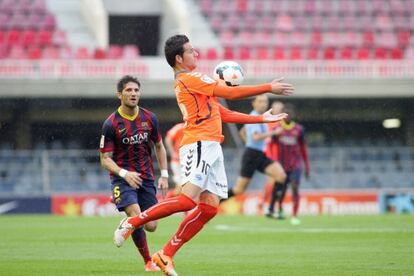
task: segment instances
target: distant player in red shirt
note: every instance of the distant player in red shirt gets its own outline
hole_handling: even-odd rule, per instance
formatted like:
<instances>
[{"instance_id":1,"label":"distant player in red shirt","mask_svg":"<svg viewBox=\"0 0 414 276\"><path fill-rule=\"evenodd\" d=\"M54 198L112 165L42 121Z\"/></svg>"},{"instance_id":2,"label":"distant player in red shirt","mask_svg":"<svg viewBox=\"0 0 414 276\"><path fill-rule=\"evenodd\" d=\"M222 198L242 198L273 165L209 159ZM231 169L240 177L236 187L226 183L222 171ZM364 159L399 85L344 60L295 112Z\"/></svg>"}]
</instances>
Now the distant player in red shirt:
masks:
<instances>
[{"instance_id":1,"label":"distant player in red shirt","mask_svg":"<svg viewBox=\"0 0 414 276\"><path fill-rule=\"evenodd\" d=\"M275 143L270 142L272 141L271 137L270 137L266 139L265 155L269 158L274 161L278 161L277 157L278 155L278 145ZM266 202L270 202L271 198L272 191L275 184L275 179L269 177L264 187L264 192L262 201L260 204L261 208ZM280 101L273 101L271 107L273 115L274 114L278 114L283 112L283 110L284 104ZM268 130L269 132L273 132L277 129L276 128L280 127L280 122L271 122L273 123L268 123Z\"/></svg>"},{"instance_id":2,"label":"distant player in red shirt","mask_svg":"<svg viewBox=\"0 0 414 276\"><path fill-rule=\"evenodd\" d=\"M180 157L182 184L182 190L179 196L170 198L155 205L138 216L122 220L119 226L114 233L114 241L117 246L121 246L134 230L147 222L165 217L175 213L196 209L183 220L177 231L162 249L153 255L152 259L161 269L165 275L177 276L173 263L173 258L176 253L183 245L194 237L204 226L210 220L217 214L217 209L221 198L227 198L227 178L225 173L223 152L220 144L223 140L222 127L222 122L235 123L258 123L279 121L286 117L286 114L272 115L270 111L254 116L228 110L218 102L218 97L234 100L266 93L271 93L281 95L290 95L294 87L277 79L269 83L258 85L230 87L221 84L202 73L196 72L198 54L192 46L188 38L184 35L176 35L171 37L166 41L164 50L168 64L174 69L175 77L175 85L174 89L179 107L182 113L185 124L183 137L181 142Z\"/></svg>"},{"instance_id":3,"label":"distant player in red shirt","mask_svg":"<svg viewBox=\"0 0 414 276\"><path fill-rule=\"evenodd\" d=\"M112 198L119 211L124 211L128 217L137 215L157 203L152 155L152 148L154 148L161 172L161 176L158 181L158 187L166 191L168 187L168 176L166 152L162 141L157 118L154 113L138 106L141 90L141 85L137 78L130 76L125 76L119 80L117 87L117 95L121 103L120 107L107 118L103 125L100 143L100 157L102 166L110 172ZM132 238L145 263L145 271L159 271L159 269L151 260L145 233L143 227L137 227L132 233ZM152 221L145 224L145 230L153 232L157 228L157 221Z\"/></svg>"},{"instance_id":4,"label":"distant player in red shirt","mask_svg":"<svg viewBox=\"0 0 414 276\"><path fill-rule=\"evenodd\" d=\"M276 135L272 137L271 143L276 143L278 150L277 156L273 156L274 160L279 160L287 175L284 185L278 185L273 188L271 202L270 201L268 216L272 215L274 212L274 206L277 200L278 201L279 207L279 218L283 218L283 201L286 191L288 185L291 185L292 189L293 210L292 214L291 223L295 225L300 224L300 221L297 217L300 199L299 191L300 179L302 172L302 161L305 166L305 175L307 179L309 178L310 166L308 156L308 151L304 134L304 129L302 125L293 121L295 114L293 105L286 104L283 111L290 115L280 123L282 124L276 130Z\"/></svg>"},{"instance_id":5,"label":"distant player in red shirt","mask_svg":"<svg viewBox=\"0 0 414 276\"><path fill-rule=\"evenodd\" d=\"M184 133L184 123L179 123L174 125L171 129L167 131L166 136L164 140L166 148L170 156L170 166L173 173L173 179L175 186L174 192L168 194L175 196L179 194L181 190L181 171L179 157L179 151L181 143L182 138Z\"/></svg>"}]
</instances>

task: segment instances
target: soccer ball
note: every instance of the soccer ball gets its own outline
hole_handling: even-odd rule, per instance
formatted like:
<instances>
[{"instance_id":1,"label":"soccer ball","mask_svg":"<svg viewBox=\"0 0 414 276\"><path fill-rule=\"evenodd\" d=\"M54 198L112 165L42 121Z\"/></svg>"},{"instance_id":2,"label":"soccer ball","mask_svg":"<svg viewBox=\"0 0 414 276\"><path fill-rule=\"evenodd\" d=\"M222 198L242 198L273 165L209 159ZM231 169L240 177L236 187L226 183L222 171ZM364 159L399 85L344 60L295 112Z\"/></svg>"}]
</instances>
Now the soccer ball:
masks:
<instances>
[{"instance_id":1,"label":"soccer ball","mask_svg":"<svg viewBox=\"0 0 414 276\"><path fill-rule=\"evenodd\" d=\"M216 66L214 70L214 78L215 80L228 86L237 86L241 84L243 82L244 78L244 74L241 66L237 63L233 61L223 61Z\"/></svg>"}]
</instances>

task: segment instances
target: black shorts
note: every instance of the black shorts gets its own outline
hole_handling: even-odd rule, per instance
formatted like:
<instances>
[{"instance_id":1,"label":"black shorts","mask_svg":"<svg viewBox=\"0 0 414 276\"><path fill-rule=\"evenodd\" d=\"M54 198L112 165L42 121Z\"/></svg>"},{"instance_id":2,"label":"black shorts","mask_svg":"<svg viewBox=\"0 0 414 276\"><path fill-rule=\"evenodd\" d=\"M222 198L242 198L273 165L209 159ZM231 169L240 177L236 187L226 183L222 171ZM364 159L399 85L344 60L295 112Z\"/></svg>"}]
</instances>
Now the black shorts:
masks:
<instances>
[{"instance_id":1,"label":"black shorts","mask_svg":"<svg viewBox=\"0 0 414 276\"><path fill-rule=\"evenodd\" d=\"M112 197L114 202L116 206L119 211L124 211L126 207L133 204L137 204L140 206L141 212L144 211L157 203L158 201L156 197L156 188L153 181L144 180L140 188L139 189L135 189L128 185L128 183L123 179L118 179L116 180L112 180Z\"/></svg>"},{"instance_id":2,"label":"black shorts","mask_svg":"<svg viewBox=\"0 0 414 276\"><path fill-rule=\"evenodd\" d=\"M242 159L242 164L241 169L240 176L248 178L251 178L256 170L257 170L263 173L268 166L274 162L266 156L264 152L257 150L249 148L246 148L246 149L243 154Z\"/></svg>"}]
</instances>

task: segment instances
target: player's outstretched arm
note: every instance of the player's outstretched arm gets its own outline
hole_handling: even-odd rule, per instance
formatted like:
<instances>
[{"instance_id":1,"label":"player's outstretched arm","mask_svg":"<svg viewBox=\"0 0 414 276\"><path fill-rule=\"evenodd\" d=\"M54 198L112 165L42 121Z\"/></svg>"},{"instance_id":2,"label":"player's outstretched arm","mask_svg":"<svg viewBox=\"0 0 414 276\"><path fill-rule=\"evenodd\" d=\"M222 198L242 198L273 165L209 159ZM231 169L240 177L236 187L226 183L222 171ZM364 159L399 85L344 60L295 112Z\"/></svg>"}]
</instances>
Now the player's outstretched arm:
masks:
<instances>
[{"instance_id":1,"label":"player's outstretched arm","mask_svg":"<svg viewBox=\"0 0 414 276\"><path fill-rule=\"evenodd\" d=\"M277 114L275 115L271 114L271 109L263 114L264 115L251 115L242 113L227 109L220 104L218 104L222 122L229 123L236 123L245 124L260 123L277 122L282 120L289 116L285 113Z\"/></svg>"},{"instance_id":2,"label":"player's outstretched arm","mask_svg":"<svg viewBox=\"0 0 414 276\"><path fill-rule=\"evenodd\" d=\"M213 92L214 96L220 97L231 100L235 100L266 93L270 93L278 95L282 95L287 96L292 94L294 90L293 85L286 83L282 82L283 78L279 78L272 81L271 83L255 85L247 85L232 87L221 85L216 85L216 86Z\"/></svg>"}]
</instances>

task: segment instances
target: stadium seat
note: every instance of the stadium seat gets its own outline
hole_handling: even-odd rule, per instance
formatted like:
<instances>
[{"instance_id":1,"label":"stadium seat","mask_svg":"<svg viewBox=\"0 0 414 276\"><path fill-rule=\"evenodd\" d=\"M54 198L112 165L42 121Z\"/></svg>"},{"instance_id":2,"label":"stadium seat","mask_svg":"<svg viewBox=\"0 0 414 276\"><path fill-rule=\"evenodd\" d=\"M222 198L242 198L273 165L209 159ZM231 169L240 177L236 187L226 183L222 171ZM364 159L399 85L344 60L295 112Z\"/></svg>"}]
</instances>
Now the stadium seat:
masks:
<instances>
[{"instance_id":1,"label":"stadium seat","mask_svg":"<svg viewBox=\"0 0 414 276\"><path fill-rule=\"evenodd\" d=\"M43 49L42 58L45 59L59 59L60 57L60 52L58 48L54 46L48 46Z\"/></svg>"},{"instance_id":2,"label":"stadium seat","mask_svg":"<svg viewBox=\"0 0 414 276\"><path fill-rule=\"evenodd\" d=\"M214 48L208 48L206 51L206 59L211 60L216 60L218 58L218 54L216 49Z\"/></svg>"},{"instance_id":3,"label":"stadium seat","mask_svg":"<svg viewBox=\"0 0 414 276\"><path fill-rule=\"evenodd\" d=\"M116 59L121 58L123 54L123 50L122 46L116 45L110 45L107 54L107 58L110 59Z\"/></svg>"},{"instance_id":4,"label":"stadium seat","mask_svg":"<svg viewBox=\"0 0 414 276\"><path fill-rule=\"evenodd\" d=\"M276 60L281 60L285 59L285 55L284 48L278 47L274 47L276 48L273 48L272 58Z\"/></svg>"},{"instance_id":5,"label":"stadium seat","mask_svg":"<svg viewBox=\"0 0 414 276\"><path fill-rule=\"evenodd\" d=\"M81 47L77 48L77 49L75 53L75 58L78 59L88 59L90 57L88 48L84 47Z\"/></svg>"},{"instance_id":6,"label":"stadium seat","mask_svg":"<svg viewBox=\"0 0 414 276\"><path fill-rule=\"evenodd\" d=\"M308 49L307 47L306 54L306 59L312 60L316 60L320 58L319 56L319 52L317 48L313 47L309 47Z\"/></svg>"},{"instance_id":7,"label":"stadium seat","mask_svg":"<svg viewBox=\"0 0 414 276\"><path fill-rule=\"evenodd\" d=\"M8 57L8 48L6 44L0 43L0 59L4 59L4 58Z\"/></svg>"},{"instance_id":8,"label":"stadium seat","mask_svg":"<svg viewBox=\"0 0 414 276\"><path fill-rule=\"evenodd\" d=\"M52 31L55 29L56 25L56 21L54 16L50 14L46 14L42 23L43 28L47 30Z\"/></svg>"},{"instance_id":9,"label":"stadium seat","mask_svg":"<svg viewBox=\"0 0 414 276\"><path fill-rule=\"evenodd\" d=\"M352 59L353 57L353 52L352 48L348 47L343 47L345 48L341 48L340 53L340 58L343 59Z\"/></svg>"},{"instance_id":10,"label":"stadium seat","mask_svg":"<svg viewBox=\"0 0 414 276\"><path fill-rule=\"evenodd\" d=\"M96 59L105 59L106 57L106 51L104 49L100 48L96 48L95 50L94 48L93 58Z\"/></svg>"},{"instance_id":11,"label":"stadium seat","mask_svg":"<svg viewBox=\"0 0 414 276\"><path fill-rule=\"evenodd\" d=\"M391 49L390 56L391 59L402 59L403 57L403 53L402 49L397 47L398 48L395 48Z\"/></svg>"},{"instance_id":12,"label":"stadium seat","mask_svg":"<svg viewBox=\"0 0 414 276\"><path fill-rule=\"evenodd\" d=\"M374 49L374 58L377 59L386 59L387 57L387 51L386 49L381 47L378 47Z\"/></svg>"},{"instance_id":13,"label":"stadium seat","mask_svg":"<svg viewBox=\"0 0 414 276\"><path fill-rule=\"evenodd\" d=\"M401 47L405 47L409 44L410 40L410 32L408 31L400 31L397 33L397 37L398 45Z\"/></svg>"},{"instance_id":14,"label":"stadium seat","mask_svg":"<svg viewBox=\"0 0 414 276\"><path fill-rule=\"evenodd\" d=\"M15 30L11 30L6 33L5 42L6 43L12 45L10 46L16 45L21 43L21 33L19 31Z\"/></svg>"},{"instance_id":15,"label":"stadium seat","mask_svg":"<svg viewBox=\"0 0 414 276\"><path fill-rule=\"evenodd\" d=\"M335 50L334 48L328 47L329 48L325 48L323 52L323 58L328 60L335 59L336 55Z\"/></svg>"},{"instance_id":16,"label":"stadium seat","mask_svg":"<svg viewBox=\"0 0 414 276\"><path fill-rule=\"evenodd\" d=\"M255 58L261 60L267 60L269 57L269 53L267 48L265 47L258 47L260 48L256 48L255 53Z\"/></svg>"},{"instance_id":17,"label":"stadium seat","mask_svg":"<svg viewBox=\"0 0 414 276\"><path fill-rule=\"evenodd\" d=\"M126 45L124 46L123 55L123 59L134 59L139 58L140 54L139 52L139 48L135 45Z\"/></svg>"},{"instance_id":18,"label":"stadium seat","mask_svg":"<svg viewBox=\"0 0 414 276\"><path fill-rule=\"evenodd\" d=\"M223 57L224 59L228 59L231 60L235 58L234 52L233 49L234 48L226 47L224 49Z\"/></svg>"},{"instance_id":19,"label":"stadium seat","mask_svg":"<svg viewBox=\"0 0 414 276\"><path fill-rule=\"evenodd\" d=\"M30 30L29 30L22 32L22 44L25 46L35 45L39 43L38 42L37 37L35 32Z\"/></svg>"},{"instance_id":20,"label":"stadium seat","mask_svg":"<svg viewBox=\"0 0 414 276\"><path fill-rule=\"evenodd\" d=\"M67 46L68 44L67 39L66 32L59 30L58 30L53 33L52 43L55 45L60 46Z\"/></svg>"},{"instance_id":21,"label":"stadium seat","mask_svg":"<svg viewBox=\"0 0 414 276\"><path fill-rule=\"evenodd\" d=\"M289 58L293 60L297 60L302 59L302 49L298 47L294 47L290 49L290 53Z\"/></svg>"},{"instance_id":22,"label":"stadium seat","mask_svg":"<svg viewBox=\"0 0 414 276\"><path fill-rule=\"evenodd\" d=\"M27 58L32 59L40 59L42 57L42 53L41 48L40 48L37 46L32 46L27 49Z\"/></svg>"},{"instance_id":23,"label":"stadium seat","mask_svg":"<svg viewBox=\"0 0 414 276\"><path fill-rule=\"evenodd\" d=\"M8 58L13 59L25 59L27 57L25 49L20 45L14 45L11 49L9 53L9 54Z\"/></svg>"},{"instance_id":24,"label":"stadium seat","mask_svg":"<svg viewBox=\"0 0 414 276\"><path fill-rule=\"evenodd\" d=\"M251 58L250 48L246 47L243 47L239 48L239 59L243 60L247 60Z\"/></svg>"},{"instance_id":25,"label":"stadium seat","mask_svg":"<svg viewBox=\"0 0 414 276\"><path fill-rule=\"evenodd\" d=\"M45 46L52 45L52 33L50 31L46 30L41 30L40 32L39 30L38 37L40 45Z\"/></svg>"}]
</instances>

